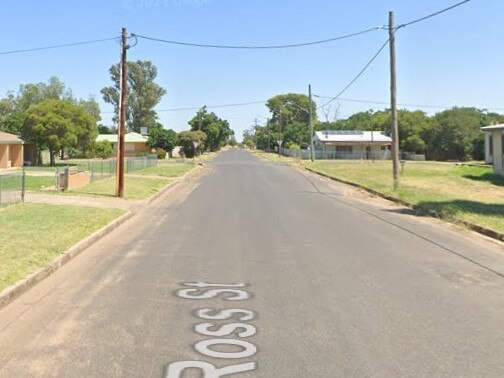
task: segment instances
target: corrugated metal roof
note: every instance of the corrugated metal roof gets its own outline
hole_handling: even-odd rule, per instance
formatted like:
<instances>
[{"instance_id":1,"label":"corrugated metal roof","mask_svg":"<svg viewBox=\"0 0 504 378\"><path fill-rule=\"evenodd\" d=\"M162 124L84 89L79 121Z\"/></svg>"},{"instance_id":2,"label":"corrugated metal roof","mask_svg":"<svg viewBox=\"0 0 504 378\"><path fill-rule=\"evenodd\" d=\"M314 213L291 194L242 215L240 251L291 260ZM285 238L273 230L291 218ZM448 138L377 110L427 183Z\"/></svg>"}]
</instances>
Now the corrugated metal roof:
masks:
<instances>
[{"instance_id":1,"label":"corrugated metal roof","mask_svg":"<svg viewBox=\"0 0 504 378\"><path fill-rule=\"evenodd\" d=\"M19 136L12 134L7 133L0 131L0 144L23 144L24 142Z\"/></svg>"},{"instance_id":2,"label":"corrugated metal roof","mask_svg":"<svg viewBox=\"0 0 504 378\"><path fill-rule=\"evenodd\" d=\"M495 124L497 125L493 125L482 127L481 128L482 131L504 131L504 124Z\"/></svg>"},{"instance_id":3,"label":"corrugated metal roof","mask_svg":"<svg viewBox=\"0 0 504 378\"><path fill-rule=\"evenodd\" d=\"M148 138L140 134L134 132L130 132L125 134L125 143L143 143L147 142ZM117 134L101 134L97 137L96 141L108 141L112 143L117 143L118 138Z\"/></svg>"},{"instance_id":4,"label":"corrugated metal roof","mask_svg":"<svg viewBox=\"0 0 504 378\"><path fill-rule=\"evenodd\" d=\"M324 130L315 132L316 137L319 141L324 142L334 142L361 143L369 143L374 142L391 143L392 139L384 134L380 131L371 131L349 130Z\"/></svg>"}]
</instances>

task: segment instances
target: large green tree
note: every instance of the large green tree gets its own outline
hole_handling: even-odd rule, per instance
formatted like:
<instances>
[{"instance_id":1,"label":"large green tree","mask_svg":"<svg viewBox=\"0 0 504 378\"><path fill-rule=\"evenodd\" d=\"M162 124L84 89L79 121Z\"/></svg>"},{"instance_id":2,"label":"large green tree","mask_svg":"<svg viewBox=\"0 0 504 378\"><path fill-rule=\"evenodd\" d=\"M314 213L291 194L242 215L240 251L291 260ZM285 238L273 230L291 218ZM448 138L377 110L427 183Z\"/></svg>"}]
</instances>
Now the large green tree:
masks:
<instances>
[{"instance_id":1,"label":"large green tree","mask_svg":"<svg viewBox=\"0 0 504 378\"><path fill-rule=\"evenodd\" d=\"M12 92L8 92L6 97L0 100L0 130L16 134L21 134L26 116L26 111L33 105L49 99L67 100L75 104L80 106L94 118L96 122L101 121L100 109L98 104L92 96L88 100L74 98L71 90L57 77L53 76L47 82L31 83L20 85L17 95Z\"/></svg>"},{"instance_id":2,"label":"large green tree","mask_svg":"<svg viewBox=\"0 0 504 378\"><path fill-rule=\"evenodd\" d=\"M186 156L190 158L203 152L204 148L205 140L207 139L207 135L202 131L181 131L178 136L179 140L179 144L181 145ZM196 149L194 147L194 143L195 141L198 145Z\"/></svg>"},{"instance_id":3,"label":"large green tree","mask_svg":"<svg viewBox=\"0 0 504 378\"><path fill-rule=\"evenodd\" d=\"M161 124L157 123L149 129L149 135L147 144L152 148L160 148L168 152L171 158L173 149L177 146L178 142L178 134L174 130L170 129L165 129Z\"/></svg>"},{"instance_id":4,"label":"large green tree","mask_svg":"<svg viewBox=\"0 0 504 378\"><path fill-rule=\"evenodd\" d=\"M33 105L28 109L23 129L23 138L27 141L35 143L38 149L48 149L50 153L50 161L51 165L55 165L55 156L62 149L73 147L79 149L84 153L89 149L96 138L97 134L97 127L94 118L81 107L76 105L68 100L49 99Z\"/></svg>"},{"instance_id":5,"label":"large green tree","mask_svg":"<svg viewBox=\"0 0 504 378\"><path fill-rule=\"evenodd\" d=\"M128 61L128 89L127 93L128 97L126 113L126 120L128 129L139 133L141 127L151 127L155 125L157 118L157 114L153 108L160 102L162 97L166 94L166 90L154 82L157 76L157 68L151 61ZM101 90L104 101L113 105L117 115L120 102L120 64L115 64L109 70L110 76L113 82L113 86L106 87ZM114 116L114 122L117 122L117 116Z\"/></svg>"},{"instance_id":6,"label":"large green tree","mask_svg":"<svg viewBox=\"0 0 504 378\"><path fill-rule=\"evenodd\" d=\"M309 113L310 104L312 108L312 116L315 123L317 120L316 103L310 101L309 97L303 94L293 93L288 93L275 96L269 99L266 104L271 114L270 122L267 130L270 135L270 142L272 143L276 140L282 140L284 146L289 147L290 144L304 145L308 147L310 140Z\"/></svg>"},{"instance_id":7,"label":"large green tree","mask_svg":"<svg viewBox=\"0 0 504 378\"><path fill-rule=\"evenodd\" d=\"M192 131L203 131L207 136L205 140L204 149L206 151L216 151L227 144L229 137L235 134L230 128L229 121L221 119L214 113L209 113L205 107L202 107L197 113L189 122Z\"/></svg>"}]
</instances>

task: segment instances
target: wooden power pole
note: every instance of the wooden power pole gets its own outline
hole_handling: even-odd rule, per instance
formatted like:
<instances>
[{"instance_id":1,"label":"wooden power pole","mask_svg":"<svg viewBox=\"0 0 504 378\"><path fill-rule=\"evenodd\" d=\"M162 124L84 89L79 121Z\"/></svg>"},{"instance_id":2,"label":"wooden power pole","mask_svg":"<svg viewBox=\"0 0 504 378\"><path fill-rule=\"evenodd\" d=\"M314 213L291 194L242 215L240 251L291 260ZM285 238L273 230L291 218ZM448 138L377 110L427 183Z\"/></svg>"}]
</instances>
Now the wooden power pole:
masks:
<instances>
[{"instance_id":1,"label":"wooden power pole","mask_svg":"<svg viewBox=\"0 0 504 378\"><path fill-rule=\"evenodd\" d=\"M122 198L124 197L124 142L126 116L127 96L127 48L128 50L127 41L127 32L126 28L122 28L121 52L121 66L120 95L120 109L119 116L118 139L116 174L116 196Z\"/></svg>"},{"instance_id":2,"label":"wooden power pole","mask_svg":"<svg viewBox=\"0 0 504 378\"><path fill-rule=\"evenodd\" d=\"M397 116L397 103L396 80L396 64L395 41L394 15L391 10L389 13L389 34L390 56L390 64L391 82L390 86L391 94L391 121L392 143L393 180L393 185L394 189L398 189L400 184L399 167L399 138Z\"/></svg>"}]
</instances>

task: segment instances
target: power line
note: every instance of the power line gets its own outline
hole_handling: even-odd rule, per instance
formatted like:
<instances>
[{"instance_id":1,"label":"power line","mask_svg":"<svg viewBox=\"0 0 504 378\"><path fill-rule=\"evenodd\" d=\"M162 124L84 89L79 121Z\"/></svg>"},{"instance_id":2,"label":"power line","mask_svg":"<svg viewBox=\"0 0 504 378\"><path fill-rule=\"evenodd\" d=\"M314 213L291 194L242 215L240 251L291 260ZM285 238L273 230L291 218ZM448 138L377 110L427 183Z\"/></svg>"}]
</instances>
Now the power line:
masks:
<instances>
[{"instance_id":1,"label":"power line","mask_svg":"<svg viewBox=\"0 0 504 378\"><path fill-rule=\"evenodd\" d=\"M268 101L254 101L250 102L247 102L230 104L212 105L205 105L206 108L212 109L217 108L234 107L245 106L259 104L263 104L267 102ZM160 109L155 111L162 112L172 112L177 111L194 110L198 110L202 108L204 106L202 106L198 107L177 108L167 109Z\"/></svg>"},{"instance_id":2,"label":"power line","mask_svg":"<svg viewBox=\"0 0 504 378\"><path fill-rule=\"evenodd\" d=\"M387 39L387 40L379 49L368 62L358 74L350 81L348 85L341 90L337 95L324 104L323 103L322 107L326 106L331 103L337 99L352 86L374 61L388 44L389 43L389 39Z\"/></svg>"},{"instance_id":3,"label":"power line","mask_svg":"<svg viewBox=\"0 0 504 378\"><path fill-rule=\"evenodd\" d=\"M233 107L245 106L259 104L264 104L268 101L266 100L262 101L257 101L238 103L229 104L213 105L205 105L197 107L186 107L166 109L153 109L157 112L172 112L181 111L198 110L202 108L203 107L210 109L218 108ZM117 112L103 112L101 113L108 114L113 114Z\"/></svg>"},{"instance_id":4,"label":"power line","mask_svg":"<svg viewBox=\"0 0 504 378\"><path fill-rule=\"evenodd\" d=\"M323 44L358 36L363 34L382 29L382 26L378 26L357 32L335 37L326 39L308 42L300 43L277 45L265 45L261 46L245 45L228 45L206 44L186 42L150 37L132 33L132 36L152 41L189 47L211 48L222 49L246 49L250 50L259 49L282 49L302 47Z\"/></svg>"},{"instance_id":5,"label":"power line","mask_svg":"<svg viewBox=\"0 0 504 378\"><path fill-rule=\"evenodd\" d=\"M117 40L115 36L114 38L109 38L93 40L65 44L61 44L41 47L14 50L6 51L0 51L0 55L4 55L11 54L38 51L68 47L82 45L92 44L104 42L108 41Z\"/></svg>"},{"instance_id":6,"label":"power line","mask_svg":"<svg viewBox=\"0 0 504 378\"><path fill-rule=\"evenodd\" d=\"M403 24L398 25L395 29L397 30L397 29L409 26L410 25L423 21L441 14L447 12L451 10L467 3L471 1L472 0L465 0L451 6L436 12L430 14L425 16L411 21Z\"/></svg>"},{"instance_id":7,"label":"power line","mask_svg":"<svg viewBox=\"0 0 504 378\"><path fill-rule=\"evenodd\" d=\"M399 106L406 107L426 108L439 109L450 109L458 106L459 105L446 105L448 106L438 105L418 104L404 103L398 103ZM338 101L349 102L363 103L367 104L386 105L390 106L390 102L382 101L367 100L363 99L345 98L338 98ZM499 110L503 112L504 108L494 107L485 107L485 109L492 110ZM316 97L323 99L330 99L333 97L328 96L314 95Z\"/></svg>"}]
</instances>

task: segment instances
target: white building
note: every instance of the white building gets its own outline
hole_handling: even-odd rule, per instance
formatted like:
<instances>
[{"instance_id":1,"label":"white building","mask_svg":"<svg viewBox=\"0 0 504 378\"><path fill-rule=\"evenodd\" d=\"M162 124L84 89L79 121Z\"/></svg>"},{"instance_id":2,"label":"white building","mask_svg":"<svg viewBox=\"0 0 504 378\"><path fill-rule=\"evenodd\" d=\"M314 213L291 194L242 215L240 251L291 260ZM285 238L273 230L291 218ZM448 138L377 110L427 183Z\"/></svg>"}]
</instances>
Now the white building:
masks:
<instances>
[{"instance_id":1,"label":"white building","mask_svg":"<svg viewBox=\"0 0 504 378\"><path fill-rule=\"evenodd\" d=\"M324 130L315 132L315 149L323 152L322 155L326 155L334 158L353 159L386 159L390 158L390 148L392 143L392 139L384 134L380 131L341 130Z\"/></svg>"},{"instance_id":2,"label":"white building","mask_svg":"<svg viewBox=\"0 0 504 378\"><path fill-rule=\"evenodd\" d=\"M480 129L485 132L485 161L489 164L493 164L494 173L504 176L504 124L497 124L499 125L494 125L483 127Z\"/></svg>"}]
</instances>

